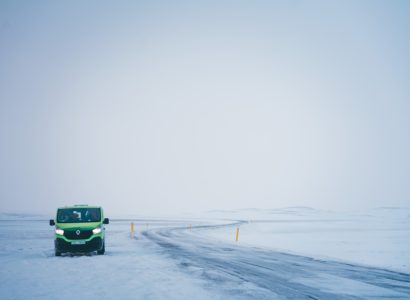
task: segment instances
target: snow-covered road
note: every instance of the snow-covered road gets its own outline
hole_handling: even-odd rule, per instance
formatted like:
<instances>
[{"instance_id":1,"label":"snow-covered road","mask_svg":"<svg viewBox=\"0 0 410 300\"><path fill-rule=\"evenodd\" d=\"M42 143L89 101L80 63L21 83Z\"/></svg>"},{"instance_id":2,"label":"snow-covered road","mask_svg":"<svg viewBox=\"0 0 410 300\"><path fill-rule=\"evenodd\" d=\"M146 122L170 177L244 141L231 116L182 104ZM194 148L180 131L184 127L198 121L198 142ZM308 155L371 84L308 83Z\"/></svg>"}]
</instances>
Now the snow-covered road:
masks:
<instances>
[{"instance_id":1,"label":"snow-covered road","mask_svg":"<svg viewBox=\"0 0 410 300\"><path fill-rule=\"evenodd\" d=\"M130 220L114 220L107 227L107 251L105 256L85 255L53 257L53 233L46 221L18 219L0 220L0 299L167 299L364 299L410 299L410 278L409 274L327 260L322 260L238 244L222 242L209 236L205 232L226 228L235 229L237 223L231 222L219 223L199 221L175 220L143 220L135 221L137 230L134 240L130 238L129 229Z\"/></svg>"},{"instance_id":2,"label":"snow-covered road","mask_svg":"<svg viewBox=\"0 0 410 300\"><path fill-rule=\"evenodd\" d=\"M410 299L410 275L391 271L331 261L317 260L307 257L294 255L261 249L217 243L200 235L195 234L195 227L192 232L184 228L173 228L169 229L151 230L143 233L144 237L156 243L163 248L164 253L179 262L181 269L206 279L209 285L221 289L237 298L270 299ZM207 227L210 231L216 226L198 226L202 230ZM229 224L228 226L234 226L239 224Z\"/></svg>"}]
</instances>

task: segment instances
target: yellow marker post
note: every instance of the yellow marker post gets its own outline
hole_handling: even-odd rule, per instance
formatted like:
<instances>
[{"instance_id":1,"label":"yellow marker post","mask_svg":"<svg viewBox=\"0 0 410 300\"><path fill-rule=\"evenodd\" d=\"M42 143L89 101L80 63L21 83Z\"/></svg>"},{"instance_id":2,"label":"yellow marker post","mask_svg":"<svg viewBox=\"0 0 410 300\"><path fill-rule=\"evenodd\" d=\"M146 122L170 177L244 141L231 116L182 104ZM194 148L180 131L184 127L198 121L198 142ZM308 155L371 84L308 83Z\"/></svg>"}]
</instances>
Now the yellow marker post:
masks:
<instances>
[{"instance_id":1,"label":"yellow marker post","mask_svg":"<svg viewBox=\"0 0 410 300\"><path fill-rule=\"evenodd\" d=\"M238 242L239 234L239 226L236 230L236 242Z\"/></svg>"},{"instance_id":2,"label":"yellow marker post","mask_svg":"<svg viewBox=\"0 0 410 300\"><path fill-rule=\"evenodd\" d=\"M133 238L134 236L134 224L135 223L131 222L131 228L130 237Z\"/></svg>"}]
</instances>

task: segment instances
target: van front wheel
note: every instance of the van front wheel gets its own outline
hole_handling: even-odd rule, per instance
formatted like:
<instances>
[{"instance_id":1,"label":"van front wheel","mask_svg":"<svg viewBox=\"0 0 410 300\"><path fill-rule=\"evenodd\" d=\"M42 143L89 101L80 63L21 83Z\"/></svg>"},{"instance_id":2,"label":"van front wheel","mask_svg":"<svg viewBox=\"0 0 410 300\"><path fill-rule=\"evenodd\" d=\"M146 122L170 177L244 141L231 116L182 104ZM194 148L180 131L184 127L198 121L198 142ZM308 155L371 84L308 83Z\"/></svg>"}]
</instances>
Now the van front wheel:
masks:
<instances>
[{"instance_id":1,"label":"van front wheel","mask_svg":"<svg viewBox=\"0 0 410 300\"><path fill-rule=\"evenodd\" d=\"M97 250L97 254L100 255L104 255L105 251L105 243L104 241L103 246L101 250Z\"/></svg>"}]
</instances>

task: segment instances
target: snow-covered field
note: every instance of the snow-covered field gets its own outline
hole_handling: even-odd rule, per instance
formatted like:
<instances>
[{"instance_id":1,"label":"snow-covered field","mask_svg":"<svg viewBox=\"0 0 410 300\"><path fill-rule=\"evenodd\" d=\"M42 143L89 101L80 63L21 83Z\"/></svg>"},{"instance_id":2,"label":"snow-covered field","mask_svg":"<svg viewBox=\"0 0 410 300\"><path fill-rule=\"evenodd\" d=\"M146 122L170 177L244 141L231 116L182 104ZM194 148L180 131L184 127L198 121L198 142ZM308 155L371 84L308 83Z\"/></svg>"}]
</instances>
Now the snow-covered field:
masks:
<instances>
[{"instance_id":1,"label":"snow-covered field","mask_svg":"<svg viewBox=\"0 0 410 300\"><path fill-rule=\"evenodd\" d=\"M202 286L199 279L192 278L189 274L179 271L176 263L159 254L156 246L146 241L130 239L129 228L129 221L112 221L107 230L107 251L105 256L89 255L54 257L53 246L53 231L46 221L9 221L0 221L0 299L165 299L210 299L211 295Z\"/></svg>"},{"instance_id":2,"label":"snow-covered field","mask_svg":"<svg viewBox=\"0 0 410 300\"><path fill-rule=\"evenodd\" d=\"M213 214L247 222L240 224L239 245L267 248L274 250L319 258L335 260L389 269L410 274L410 209L396 208L381 208L372 210L365 213L339 213L322 211L301 207L270 210L245 210L228 213L217 212ZM235 232L232 228L222 227L215 230L204 230L202 234L226 242L234 243Z\"/></svg>"},{"instance_id":3,"label":"snow-covered field","mask_svg":"<svg viewBox=\"0 0 410 300\"><path fill-rule=\"evenodd\" d=\"M410 242L410 212L404 209L381 209L362 214L338 214L305 208L289 208L280 210L247 210L228 212L212 212L200 217L188 219L133 219L137 229L134 240L130 238L129 229L130 220L112 220L107 227L107 251L105 256L89 255L53 257L53 231L44 217L12 215L0 215L0 299L229 299L410 299ZM240 227L239 242L234 241L236 227Z\"/></svg>"}]
</instances>

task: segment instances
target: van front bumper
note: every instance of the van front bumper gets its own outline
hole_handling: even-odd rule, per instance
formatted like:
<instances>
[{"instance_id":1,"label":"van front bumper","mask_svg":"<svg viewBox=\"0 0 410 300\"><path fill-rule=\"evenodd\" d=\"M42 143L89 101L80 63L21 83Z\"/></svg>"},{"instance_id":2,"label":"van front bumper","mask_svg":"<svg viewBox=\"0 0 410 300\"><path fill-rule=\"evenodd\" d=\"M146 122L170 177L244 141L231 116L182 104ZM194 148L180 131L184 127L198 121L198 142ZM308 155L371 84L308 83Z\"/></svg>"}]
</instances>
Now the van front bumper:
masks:
<instances>
[{"instance_id":1,"label":"van front bumper","mask_svg":"<svg viewBox=\"0 0 410 300\"><path fill-rule=\"evenodd\" d=\"M78 243L80 241L78 240L74 240L71 242L68 242L61 238L56 238L55 241L55 250L59 252L85 253L101 250L103 247L103 239L100 237L95 237L88 241L84 241L84 244L73 244L72 242Z\"/></svg>"}]
</instances>

